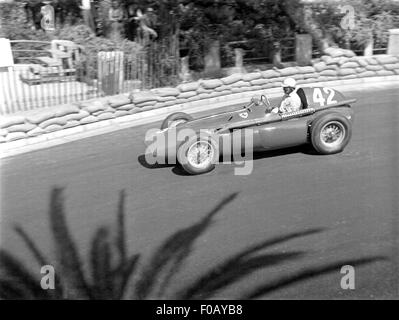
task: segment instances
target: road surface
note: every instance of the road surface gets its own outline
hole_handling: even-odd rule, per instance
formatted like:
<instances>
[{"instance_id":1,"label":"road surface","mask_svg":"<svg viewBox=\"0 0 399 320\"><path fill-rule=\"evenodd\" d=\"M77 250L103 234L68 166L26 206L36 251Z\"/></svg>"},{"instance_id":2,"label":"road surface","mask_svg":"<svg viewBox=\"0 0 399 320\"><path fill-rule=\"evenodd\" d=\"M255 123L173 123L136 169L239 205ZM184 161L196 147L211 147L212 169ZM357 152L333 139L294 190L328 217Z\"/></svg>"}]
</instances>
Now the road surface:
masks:
<instances>
[{"instance_id":1,"label":"road surface","mask_svg":"<svg viewBox=\"0 0 399 320\"><path fill-rule=\"evenodd\" d=\"M295 275L306 269L364 258L383 257L387 259L355 267L355 290L343 290L339 284L343 275L337 266L330 273L259 294L257 298L297 299L398 298L398 235L399 91L395 88L375 88L367 90L351 90L346 96L359 98L354 107L356 114L352 140L343 153L329 156L314 155L310 148L297 148L276 152L258 154L255 159L253 173L246 176L235 176L233 164L220 164L213 172L199 176L188 176L172 166L149 167L142 161L145 148L143 138L147 129L159 127L160 123L126 129L4 159L1 165L1 247L12 251L39 274L39 269L11 227L16 223L22 225L50 257L54 257L46 215L50 188L55 185L65 187L67 218L74 238L79 245L82 257L88 262L87 252L92 234L98 225L114 223L119 190L125 189L127 197L127 227L130 252L142 252L144 261L164 239L177 230L197 222L226 196L238 191L238 196L214 217L214 222L198 240L190 257L170 290L178 289L226 258L252 245L277 236L317 229L316 233L296 238L266 249L263 253L278 253L301 252L297 257L285 260L269 268L260 268L235 284L218 293L217 298L238 298L255 287L285 276Z\"/></svg>"}]
</instances>

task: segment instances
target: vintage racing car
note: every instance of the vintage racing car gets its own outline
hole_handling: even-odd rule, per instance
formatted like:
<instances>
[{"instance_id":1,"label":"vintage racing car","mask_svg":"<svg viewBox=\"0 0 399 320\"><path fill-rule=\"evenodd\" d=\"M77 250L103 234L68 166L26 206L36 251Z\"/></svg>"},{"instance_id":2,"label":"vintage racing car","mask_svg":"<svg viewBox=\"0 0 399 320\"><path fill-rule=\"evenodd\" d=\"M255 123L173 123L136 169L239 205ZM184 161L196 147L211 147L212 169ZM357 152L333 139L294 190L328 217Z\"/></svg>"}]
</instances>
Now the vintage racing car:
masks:
<instances>
[{"instance_id":1,"label":"vintage racing car","mask_svg":"<svg viewBox=\"0 0 399 320\"><path fill-rule=\"evenodd\" d=\"M238 152L252 152L285 148L310 143L319 154L331 154L341 152L348 143L351 137L354 112L350 105L357 99L346 99L342 93L327 87L305 87L298 89L298 94L301 98L301 107L299 111L282 113L278 112L271 112L274 108L265 94L259 99L252 98L249 104L234 111L224 112L194 119L191 115L181 112L170 114L163 122L159 133L168 136L174 133L174 137L184 130L189 133L181 140L164 138L167 143L152 150L153 155L165 157L165 162L180 164L187 173L198 174L210 171L214 168L220 157L228 148L220 146L227 141L241 140L241 148ZM251 146L245 145L245 138L247 134L251 134ZM161 151L162 146L165 150Z\"/></svg>"}]
</instances>

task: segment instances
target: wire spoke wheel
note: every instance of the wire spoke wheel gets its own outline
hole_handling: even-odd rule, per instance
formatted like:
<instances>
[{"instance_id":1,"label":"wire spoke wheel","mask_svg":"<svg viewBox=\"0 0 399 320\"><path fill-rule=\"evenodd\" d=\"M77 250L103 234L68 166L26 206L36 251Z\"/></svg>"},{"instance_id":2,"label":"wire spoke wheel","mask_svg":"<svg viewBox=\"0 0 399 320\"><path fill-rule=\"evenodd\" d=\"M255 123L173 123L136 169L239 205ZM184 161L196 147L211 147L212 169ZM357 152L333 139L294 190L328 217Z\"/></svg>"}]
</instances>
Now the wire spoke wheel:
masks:
<instances>
[{"instance_id":1,"label":"wire spoke wheel","mask_svg":"<svg viewBox=\"0 0 399 320\"><path fill-rule=\"evenodd\" d=\"M345 147L348 143L351 138L352 132L352 125L350 121L344 116L336 112L325 114L318 118L312 123L311 136L311 142L316 151L321 154L331 154L341 152Z\"/></svg>"},{"instance_id":2,"label":"wire spoke wheel","mask_svg":"<svg viewBox=\"0 0 399 320\"><path fill-rule=\"evenodd\" d=\"M323 143L333 148L340 145L344 139L346 132L345 128L340 122L336 121L332 121L324 125L320 132L320 138Z\"/></svg>"},{"instance_id":3,"label":"wire spoke wheel","mask_svg":"<svg viewBox=\"0 0 399 320\"><path fill-rule=\"evenodd\" d=\"M203 136L199 134L193 136L187 141L180 146L177 153L177 158L178 162L187 173L192 174L201 174L212 171L219 159L219 150L218 141L215 140L215 138L207 135Z\"/></svg>"},{"instance_id":4,"label":"wire spoke wheel","mask_svg":"<svg viewBox=\"0 0 399 320\"><path fill-rule=\"evenodd\" d=\"M190 165L198 169L203 169L209 166L214 156L214 150L212 146L209 142L205 141L197 141L189 147L187 154L187 159Z\"/></svg>"}]
</instances>

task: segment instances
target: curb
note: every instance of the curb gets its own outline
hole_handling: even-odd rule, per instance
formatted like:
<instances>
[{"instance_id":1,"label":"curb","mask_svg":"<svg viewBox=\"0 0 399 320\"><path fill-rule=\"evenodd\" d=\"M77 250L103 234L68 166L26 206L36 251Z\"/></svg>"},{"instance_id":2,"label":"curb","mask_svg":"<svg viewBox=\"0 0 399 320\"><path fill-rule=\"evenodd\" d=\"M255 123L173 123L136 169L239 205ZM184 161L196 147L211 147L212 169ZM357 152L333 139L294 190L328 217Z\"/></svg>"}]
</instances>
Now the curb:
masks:
<instances>
[{"instance_id":1,"label":"curb","mask_svg":"<svg viewBox=\"0 0 399 320\"><path fill-rule=\"evenodd\" d=\"M69 142L124 129L143 125L163 120L166 115L178 111L186 111L190 113L197 113L222 108L234 104L245 104L252 96L266 92L270 98L275 98L281 96L281 88L272 88L270 89L265 89L231 94L227 96L223 96L190 102L147 111L114 119L106 120L70 128L25 139L4 143L0 147L0 159L1 159L28 152L47 148ZM303 85L302 87L310 87L315 85L336 87L345 86L345 89L350 89L350 87L359 88L359 85L363 86L374 85L388 82L398 84L399 88L399 75L393 75L391 76L385 76L342 80L322 81Z\"/></svg>"}]
</instances>

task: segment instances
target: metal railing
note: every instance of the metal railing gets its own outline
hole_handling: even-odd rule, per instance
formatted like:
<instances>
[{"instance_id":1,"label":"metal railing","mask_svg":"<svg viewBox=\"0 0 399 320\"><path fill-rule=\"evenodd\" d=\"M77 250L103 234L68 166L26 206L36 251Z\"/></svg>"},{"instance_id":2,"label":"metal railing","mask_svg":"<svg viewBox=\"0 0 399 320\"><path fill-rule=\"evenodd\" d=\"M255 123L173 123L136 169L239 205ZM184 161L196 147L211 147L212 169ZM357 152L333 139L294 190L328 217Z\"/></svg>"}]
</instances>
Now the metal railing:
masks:
<instances>
[{"instance_id":1,"label":"metal railing","mask_svg":"<svg viewBox=\"0 0 399 320\"><path fill-rule=\"evenodd\" d=\"M136 90L149 89L177 84L178 78L179 59L176 50L171 50L167 43L162 42L149 44L140 51L133 54L128 54L121 52L104 52L92 57L88 55L81 55L79 59L73 61L73 67L66 60L71 60L68 55L57 60L52 58L51 49L45 48L50 44L43 42L35 42L45 47L38 49L16 49L13 53L25 53L15 58L17 63L13 66L0 69L0 115L12 114L17 112L77 102L101 96L132 92ZM24 42L31 44L31 40ZM45 57L43 53L48 53Z\"/></svg>"}]
</instances>

